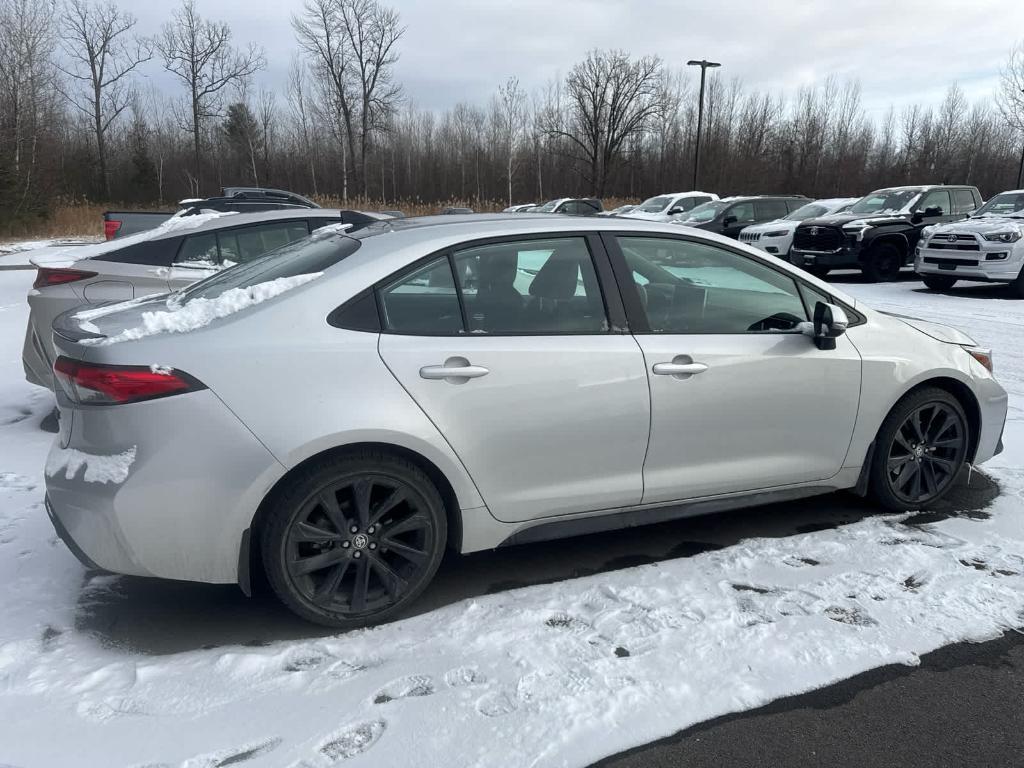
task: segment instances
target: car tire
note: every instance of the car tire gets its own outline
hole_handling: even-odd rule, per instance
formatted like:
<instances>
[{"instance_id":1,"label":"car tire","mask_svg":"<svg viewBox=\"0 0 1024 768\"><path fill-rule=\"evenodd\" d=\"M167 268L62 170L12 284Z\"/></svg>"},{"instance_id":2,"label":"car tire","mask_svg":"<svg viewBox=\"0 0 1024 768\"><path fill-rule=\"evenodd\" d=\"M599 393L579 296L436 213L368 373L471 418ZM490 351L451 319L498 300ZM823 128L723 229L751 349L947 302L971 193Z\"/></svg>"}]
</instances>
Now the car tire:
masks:
<instances>
[{"instance_id":1,"label":"car tire","mask_svg":"<svg viewBox=\"0 0 1024 768\"><path fill-rule=\"evenodd\" d=\"M325 626L347 629L385 622L396 617L418 597L433 578L445 550L447 531L446 507L436 486L418 466L400 457L382 451L362 450L320 460L303 469L271 498L260 532L261 553L267 578L280 600L300 617Z\"/></svg>"},{"instance_id":2,"label":"car tire","mask_svg":"<svg viewBox=\"0 0 1024 768\"><path fill-rule=\"evenodd\" d=\"M967 418L958 400L946 390L927 386L904 397L893 407L879 429L869 469L869 489L874 500L886 509L904 511L926 508L942 497L951 487L965 462L971 437Z\"/></svg>"},{"instance_id":3,"label":"car tire","mask_svg":"<svg viewBox=\"0 0 1024 768\"><path fill-rule=\"evenodd\" d=\"M1022 270L1015 280L1010 284L1011 292L1018 298L1024 299L1024 270Z\"/></svg>"},{"instance_id":4,"label":"car tire","mask_svg":"<svg viewBox=\"0 0 1024 768\"><path fill-rule=\"evenodd\" d=\"M898 247L891 243L880 243L872 247L862 268L862 272L870 282L886 282L896 280L899 276L903 263L903 253Z\"/></svg>"},{"instance_id":5,"label":"car tire","mask_svg":"<svg viewBox=\"0 0 1024 768\"><path fill-rule=\"evenodd\" d=\"M803 269L818 279L824 279L831 272L831 268L822 266L808 266Z\"/></svg>"},{"instance_id":6,"label":"car tire","mask_svg":"<svg viewBox=\"0 0 1024 768\"><path fill-rule=\"evenodd\" d=\"M921 278L926 287L934 291L946 291L952 288L957 283L957 278L939 275L922 275Z\"/></svg>"}]
</instances>

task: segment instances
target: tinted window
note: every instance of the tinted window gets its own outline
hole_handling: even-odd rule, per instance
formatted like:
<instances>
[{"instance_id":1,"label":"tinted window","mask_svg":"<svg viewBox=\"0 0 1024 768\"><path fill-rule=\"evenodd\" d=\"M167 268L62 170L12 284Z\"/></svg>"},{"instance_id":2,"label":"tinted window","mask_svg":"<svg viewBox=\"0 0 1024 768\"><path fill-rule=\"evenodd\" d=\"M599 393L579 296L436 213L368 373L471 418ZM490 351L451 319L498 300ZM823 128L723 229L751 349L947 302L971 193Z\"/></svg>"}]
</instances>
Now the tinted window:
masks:
<instances>
[{"instance_id":1,"label":"tinted window","mask_svg":"<svg viewBox=\"0 0 1024 768\"><path fill-rule=\"evenodd\" d=\"M225 264L246 263L268 252L305 237L309 234L305 221L294 221L290 222L277 222L270 224L229 229L218 233L221 256Z\"/></svg>"},{"instance_id":2,"label":"tinted window","mask_svg":"<svg viewBox=\"0 0 1024 768\"><path fill-rule=\"evenodd\" d=\"M216 233L205 233L186 237L178 253L174 263L200 267L210 267L217 266L220 262Z\"/></svg>"},{"instance_id":3,"label":"tinted window","mask_svg":"<svg viewBox=\"0 0 1024 768\"><path fill-rule=\"evenodd\" d=\"M735 334L795 331L798 323L808 319L795 280L752 259L706 244L661 238L621 237L619 242L632 273L651 331L656 333Z\"/></svg>"},{"instance_id":4,"label":"tinted window","mask_svg":"<svg viewBox=\"0 0 1024 768\"><path fill-rule=\"evenodd\" d=\"M945 215L949 214L951 210L950 199L948 190L932 190L924 195L920 203L917 205L916 210L923 213L929 208L936 207L941 209L940 215Z\"/></svg>"},{"instance_id":5,"label":"tinted window","mask_svg":"<svg viewBox=\"0 0 1024 768\"><path fill-rule=\"evenodd\" d=\"M757 220L771 220L785 217L789 212L785 201L779 200L763 200L755 202L755 209Z\"/></svg>"},{"instance_id":6,"label":"tinted window","mask_svg":"<svg viewBox=\"0 0 1024 768\"><path fill-rule=\"evenodd\" d=\"M958 214L965 214L973 212L976 207L973 191L965 189L958 189L951 191L953 207L953 213Z\"/></svg>"},{"instance_id":7,"label":"tinted window","mask_svg":"<svg viewBox=\"0 0 1024 768\"><path fill-rule=\"evenodd\" d=\"M471 333L539 333L560 334L605 332L608 326L602 298L592 260L584 238L575 237L493 244L475 247L456 252L454 261Z\"/></svg>"},{"instance_id":8,"label":"tinted window","mask_svg":"<svg viewBox=\"0 0 1024 768\"><path fill-rule=\"evenodd\" d=\"M404 276L381 290L380 299L385 328L394 332L421 335L451 335L463 332L463 322L455 283L447 257L441 257Z\"/></svg>"}]
</instances>

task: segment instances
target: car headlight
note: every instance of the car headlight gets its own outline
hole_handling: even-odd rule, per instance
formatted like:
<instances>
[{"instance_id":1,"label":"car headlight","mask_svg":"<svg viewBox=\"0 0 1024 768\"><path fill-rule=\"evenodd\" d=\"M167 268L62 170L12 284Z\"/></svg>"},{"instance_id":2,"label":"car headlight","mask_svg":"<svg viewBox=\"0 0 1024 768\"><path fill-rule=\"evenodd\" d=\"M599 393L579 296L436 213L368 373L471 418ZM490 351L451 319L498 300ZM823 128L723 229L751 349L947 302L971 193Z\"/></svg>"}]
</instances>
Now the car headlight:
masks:
<instances>
[{"instance_id":1,"label":"car headlight","mask_svg":"<svg viewBox=\"0 0 1024 768\"><path fill-rule=\"evenodd\" d=\"M789 232L786 230L778 230L774 231L765 232L761 237L768 238L773 238L786 236Z\"/></svg>"},{"instance_id":2,"label":"car headlight","mask_svg":"<svg viewBox=\"0 0 1024 768\"><path fill-rule=\"evenodd\" d=\"M874 227L870 224L865 222L853 222L843 226L842 229L845 234L855 236L858 241L863 239L864 233Z\"/></svg>"},{"instance_id":3,"label":"car headlight","mask_svg":"<svg viewBox=\"0 0 1024 768\"><path fill-rule=\"evenodd\" d=\"M928 226L923 228L921 232L920 241L922 244L926 242L933 232L935 227Z\"/></svg>"},{"instance_id":4,"label":"car headlight","mask_svg":"<svg viewBox=\"0 0 1024 768\"><path fill-rule=\"evenodd\" d=\"M963 349L972 357L991 373L994 373L993 355L991 349L985 349L969 346L963 346Z\"/></svg>"},{"instance_id":5,"label":"car headlight","mask_svg":"<svg viewBox=\"0 0 1024 768\"><path fill-rule=\"evenodd\" d=\"M1021 235L1020 231L1009 231L1005 232L1000 232L983 235L986 240L992 242L1013 243L1018 241L1021 239Z\"/></svg>"}]
</instances>

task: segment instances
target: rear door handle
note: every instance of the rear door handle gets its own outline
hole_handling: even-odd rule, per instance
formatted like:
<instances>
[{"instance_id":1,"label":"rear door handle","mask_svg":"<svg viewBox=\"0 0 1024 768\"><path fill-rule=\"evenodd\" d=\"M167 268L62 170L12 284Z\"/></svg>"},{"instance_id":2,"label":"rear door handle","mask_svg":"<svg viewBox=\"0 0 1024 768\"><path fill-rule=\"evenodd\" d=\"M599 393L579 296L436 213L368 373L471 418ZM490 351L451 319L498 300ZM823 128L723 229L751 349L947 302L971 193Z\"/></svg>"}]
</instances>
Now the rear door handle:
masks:
<instances>
[{"instance_id":1,"label":"rear door handle","mask_svg":"<svg viewBox=\"0 0 1024 768\"><path fill-rule=\"evenodd\" d=\"M446 360L443 365L427 366L420 368L420 376L425 379L432 380L446 380L450 383L463 383L469 379L482 377L489 373L489 369L481 366L472 365L466 358L454 357Z\"/></svg>"}]
</instances>

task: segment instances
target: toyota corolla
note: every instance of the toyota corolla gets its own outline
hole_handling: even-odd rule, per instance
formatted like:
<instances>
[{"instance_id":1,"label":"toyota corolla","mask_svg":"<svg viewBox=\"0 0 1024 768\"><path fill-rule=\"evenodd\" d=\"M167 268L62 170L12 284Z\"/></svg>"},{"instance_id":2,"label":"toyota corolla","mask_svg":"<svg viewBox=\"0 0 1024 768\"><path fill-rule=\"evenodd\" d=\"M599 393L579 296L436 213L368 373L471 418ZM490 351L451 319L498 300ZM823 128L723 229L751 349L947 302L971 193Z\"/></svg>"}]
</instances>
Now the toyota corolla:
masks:
<instances>
[{"instance_id":1,"label":"toyota corolla","mask_svg":"<svg viewBox=\"0 0 1024 768\"><path fill-rule=\"evenodd\" d=\"M849 489L895 511L926 507L947 492L963 465L983 462L999 452L1008 396L992 375L992 354L950 327L878 313L809 274L731 239L681 226L617 219L474 214L376 223L350 236L332 227L173 294L67 312L53 323L61 430L46 464L47 509L59 534L85 564L116 573L249 586L255 568L262 569L282 602L306 619L343 628L381 622L401 614L431 580L447 547L463 553Z\"/></svg>"}]
</instances>

